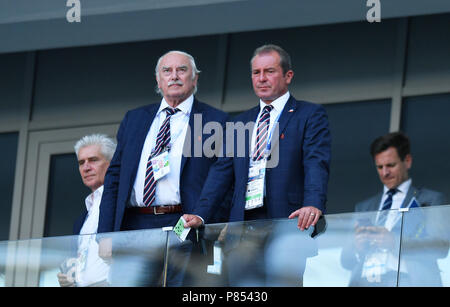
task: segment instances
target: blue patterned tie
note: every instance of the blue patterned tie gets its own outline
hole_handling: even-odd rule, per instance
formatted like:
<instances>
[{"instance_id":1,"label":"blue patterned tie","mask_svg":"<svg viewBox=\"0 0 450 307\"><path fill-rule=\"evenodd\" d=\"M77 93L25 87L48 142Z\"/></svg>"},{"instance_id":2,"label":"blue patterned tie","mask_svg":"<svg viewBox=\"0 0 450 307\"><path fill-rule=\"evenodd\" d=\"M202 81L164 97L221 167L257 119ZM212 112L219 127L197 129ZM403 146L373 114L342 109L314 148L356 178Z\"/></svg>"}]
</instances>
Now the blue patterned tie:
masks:
<instances>
[{"instance_id":1,"label":"blue patterned tie","mask_svg":"<svg viewBox=\"0 0 450 307\"><path fill-rule=\"evenodd\" d=\"M274 108L271 104L264 107L264 108L259 119L257 127L256 139L255 148L253 156L253 160L258 161L262 159L264 153L267 146L269 128L270 120L270 111Z\"/></svg>"},{"instance_id":2,"label":"blue patterned tie","mask_svg":"<svg viewBox=\"0 0 450 307\"><path fill-rule=\"evenodd\" d=\"M387 192L388 196L384 203L383 204L382 210L387 210L391 209L391 208L393 201L393 195L395 195L397 191L397 189L393 188L395 189L391 189Z\"/></svg>"},{"instance_id":3,"label":"blue patterned tie","mask_svg":"<svg viewBox=\"0 0 450 307\"><path fill-rule=\"evenodd\" d=\"M146 173L144 189L143 196L143 200L144 204L148 207L152 205L155 200L156 186L156 182L154 178L153 170L151 160L154 157L160 154L169 144L171 139L170 136L170 117L180 110L167 107L164 109L166 113L166 117L158 133L155 147L148 159Z\"/></svg>"}]
</instances>

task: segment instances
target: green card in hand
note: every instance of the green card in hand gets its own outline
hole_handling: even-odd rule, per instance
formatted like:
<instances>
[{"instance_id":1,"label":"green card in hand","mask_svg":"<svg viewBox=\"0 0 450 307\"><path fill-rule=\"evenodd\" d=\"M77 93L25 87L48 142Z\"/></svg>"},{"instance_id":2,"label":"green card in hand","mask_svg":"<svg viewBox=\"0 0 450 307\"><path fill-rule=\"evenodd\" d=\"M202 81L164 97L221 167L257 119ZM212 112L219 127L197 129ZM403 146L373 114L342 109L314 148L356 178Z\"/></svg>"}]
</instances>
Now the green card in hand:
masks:
<instances>
[{"instance_id":1,"label":"green card in hand","mask_svg":"<svg viewBox=\"0 0 450 307\"><path fill-rule=\"evenodd\" d=\"M174 232L181 241L185 241L186 238L191 228L190 227L186 228L184 226L185 221L182 216L180 218L175 226L173 230Z\"/></svg>"}]
</instances>

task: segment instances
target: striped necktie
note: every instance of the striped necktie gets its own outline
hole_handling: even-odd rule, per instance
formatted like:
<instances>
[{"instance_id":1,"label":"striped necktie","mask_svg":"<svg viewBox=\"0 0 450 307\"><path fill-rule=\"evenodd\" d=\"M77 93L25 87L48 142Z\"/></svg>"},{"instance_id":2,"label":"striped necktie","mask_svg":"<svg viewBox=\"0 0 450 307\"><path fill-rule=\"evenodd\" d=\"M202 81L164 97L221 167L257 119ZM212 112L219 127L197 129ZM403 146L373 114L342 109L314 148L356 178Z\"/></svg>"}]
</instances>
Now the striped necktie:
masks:
<instances>
[{"instance_id":1,"label":"striped necktie","mask_svg":"<svg viewBox=\"0 0 450 307\"><path fill-rule=\"evenodd\" d=\"M387 198L383 204L382 210L387 210L391 209L391 208L393 201L393 195L395 195L397 191L397 189L393 188L395 189L390 189L387 193L388 197Z\"/></svg>"},{"instance_id":2,"label":"striped necktie","mask_svg":"<svg viewBox=\"0 0 450 307\"><path fill-rule=\"evenodd\" d=\"M143 200L144 204L148 207L152 205L155 200L156 186L156 182L154 178L153 170L151 160L154 157L158 155L162 152L167 148L169 144L171 139L170 134L170 117L180 110L167 107L163 110L166 112L166 118L161 126L157 136L155 148L150 155L148 159L146 173L143 196Z\"/></svg>"},{"instance_id":3,"label":"striped necktie","mask_svg":"<svg viewBox=\"0 0 450 307\"><path fill-rule=\"evenodd\" d=\"M268 105L263 108L262 113L259 119L257 126L256 141L255 148L253 156L253 161L258 161L262 159L267 145L269 128L270 120L270 111L274 108L272 105Z\"/></svg>"}]
</instances>

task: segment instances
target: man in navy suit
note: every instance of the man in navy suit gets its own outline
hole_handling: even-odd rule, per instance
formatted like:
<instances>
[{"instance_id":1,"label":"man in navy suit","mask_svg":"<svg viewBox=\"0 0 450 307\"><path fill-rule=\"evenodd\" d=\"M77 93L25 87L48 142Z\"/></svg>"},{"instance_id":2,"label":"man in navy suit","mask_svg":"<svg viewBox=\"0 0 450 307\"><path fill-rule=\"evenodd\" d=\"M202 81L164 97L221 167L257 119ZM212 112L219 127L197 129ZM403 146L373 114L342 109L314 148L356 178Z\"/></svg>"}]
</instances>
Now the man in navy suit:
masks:
<instances>
[{"instance_id":1,"label":"man in navy suit","mask_svg":"<svg viewBox=\"0 0 450 307\"><path fill-rule=\"evenodd\" d=\"M368 199L357 204L355 207L355 212L383 210L384 205L389 196L389 191L396 191L392 196L391 206L385 209L392 209L407 208L414 197L416 201L415 206L421 207L426 206L441 205L445 204L445 198L442 193L419 187L412 186L412 180L409 176L409 171L412 165L412 156L410 152L410 142L408 137L402 132L394 132L381 136L374 140L371 146L371 152L380 180L383 184L383 192L379 193Z\"/></svg>"},{"instance_id":2,"label":"man in navy suit","mask_svg":"<svg viewBox=\"0 0 450 307\"><path fill-rule=\"evenodd\" d=\"M355 212L380 211L371 215L371 219L358 217L355 229L355 237L342 252L341 261L343 266L352 271L351 286L387 286L399 284L413 286L442 286L439 270L435 259L445 257L448 252L448 242L443 244L441 227L446 224L437 210L426 210L416 209L406 213L403 218L398 209L417 208L447 204L445 197L442 193L413 185L409 173L412 166L412 158L409 139L403 132L394 132L379 137L372 142L371 152L380 180L383 185L383 191L355 205ZM402 234L402 240L403 248L401 257L400 270L398 275L398 262L382 263L380 255L372 259L373 250L387 250L394 255L393 259L398 260L398 253L400 249L400 234ZM390 270L382 270L373 263L379 263L386 266ZM430 246L425 244L435 240L441 244ZM423 244L427 245L423 250L416 248ZM411 249L408 245L417 247Z\"/></svg>"},{"instance_id":3,"label":"man in navy suit","mask_svg":"<svg viewBox=\"0 0 450 307\"><path fill-rule=\"evenodd\" d=\"M201 191L211 165L217 160L215 156L210 157L192 150L203 144L208 134L198 134L197 123L202 127L209 122L224 124L227 117L225 113L197 100L194 96L197 89L198 71L193 57L185 52L171 51L159 58L155 71L157 83L157 92L163 96L160 103L148 105L127 112L117 134L118 145L105 178L104 190L100 210L100 216L98 232L106 232L155 228L174 226L183 213L192 213Z\"/></svg>"},{"instance_id":4,"label":"man in navy suit","mask_svg":"<svg viewBox=\"0 0 450 307\"><path fill-rule=\"evenodd\" d=\"M239 139L238 132L234 131L234 138L226 138L224 156L218 159L211 170L194 213L207 221L213 212L218 209L225 192L234 184L234 192L230 212L229 221L237 221L270 218L298 218L298 228L302 230L315 225L325 209L331 150L331 138L329 130L327 114L322 106L304 101L297 101L290 93L288 88L294 76L289 55L281 47L274 45L265 45L255 50L251 63L251 75L254 92L261 99L257 106L237 116L234 120L234 125L254 123L254 129L249 129L243 141ZM184 215L188 226L197 226L202 223L196 215ZM236 154L243 149L246 153L240 156Z\"/></svg>"},{"instance_id":5,"label":"man in navy suit","mask_svg":"<svg viewBox=\"0 0 450 307\"><path fill-rule=\"evenodd\" d=\"M227 114L197 100L194 96L196 92L199 73L194 58L183 51L170 51L159 58L155 70L157 85L157 91L162 97L160 102L128 111L121 123L117 135L118 145L105 178L103 197L101 202L98 232L109 232L125 230L139 230L175 226L183 213L192 213L198 200L210 167L217 160L216 156L207 154L203 150L203 145L209 140L210 134L203 132L203 127L208 124L219 128L226 122ZM113 236L112 240L100 239L100 253L103 258L109 258L125 247L127 251L134 248L151 253L151 258L143 252L121 255L121 258L115 258L112 280L115 285L154 285L159 279L163 261L162 248L155 248L151 233L133 232L128 234L134 239L122 241L127 237ZM178 260L170 258L167 274L167 285L174 286L182 285L185 269L193 246L190 239L172 249L171 255ZM143 266L130 266L139 262L142 261ZM153 259L150 263L145 264L148 259ZM130 246L134 240L138 244ZM144 240L137 239L140 234ZM189 238L194 237L192 231ZM130 280L131 275L137 276Z\"/></svg>"},{"instance_id":6,"label":"man in navy suit","mask_svg":"<svg viewBox=\"0 0 450 307\"><path fill-rule=\"evenodd\" d=\"M224 156L218 159L211 169L199 202L194 213L208 221L210 216L219 208L225 192L234 184L233 198L230 210L229 221L241 221L260 220L255 222L240 224L232 224L226 231L224 250L228 281L231 286L270 286L284 284L273 276L284 276L278 267L270 271L265 269L270 260L263 255L271 243L283 238L276 236L268 236L276 224L262 219L287 218L297 218L296 224L299 229L304 230L316 224L325 209L329 172L331 140L326 112L322 106L303 101L297 101L290 93L288 88L294 76L289 55L280 46L266 45L255 50L251 63L251 77L255 94L260 99L257 106L237 116L231 124L227 122ZM313 255L317 248L312 239L305 234L295 238L303 238L296 243L304 246L303 251L307 250L312 252L296 254L295 266L290 267L292 274L296 276L295 285L301 285L307 257ZM188 226L197 226L202 223L195 215L184 215ZM285 250L293 251L288 245Z\"/></svg>"}]
</instances>

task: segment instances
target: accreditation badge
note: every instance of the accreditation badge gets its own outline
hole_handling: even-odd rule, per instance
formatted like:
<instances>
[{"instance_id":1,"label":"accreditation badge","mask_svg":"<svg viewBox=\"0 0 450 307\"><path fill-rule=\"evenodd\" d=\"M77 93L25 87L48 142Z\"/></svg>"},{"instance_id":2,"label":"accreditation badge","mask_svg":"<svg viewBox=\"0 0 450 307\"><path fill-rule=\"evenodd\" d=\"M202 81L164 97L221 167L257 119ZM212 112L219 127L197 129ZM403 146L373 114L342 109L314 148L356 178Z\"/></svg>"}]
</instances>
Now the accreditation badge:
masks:
<instances>
[{"instance_id":1,"label":"accreditation badge","mask_svg":"<svg viewBox=\"0 0 450 307\"><path fill-rule=\"evenodd\" d=\"M251 160L250 163L249 173L247 186L245 200L245 210L248 210L261 207L263 206L265 176L267 159L263 158L262 160L256 161Z\"/></svg>"},{"instance_id":2,"label":"accreditation badge","mask_svg":"<svg viewBox=\"0 0 450 307\"><path fill-rule=\"evenodd\" d=\"M151 160L153 171L154 180L156 181L168 174L170 171L169 155L169 151L165 150L160 154L152 158Z\"/></svg>"}]
</instances>

